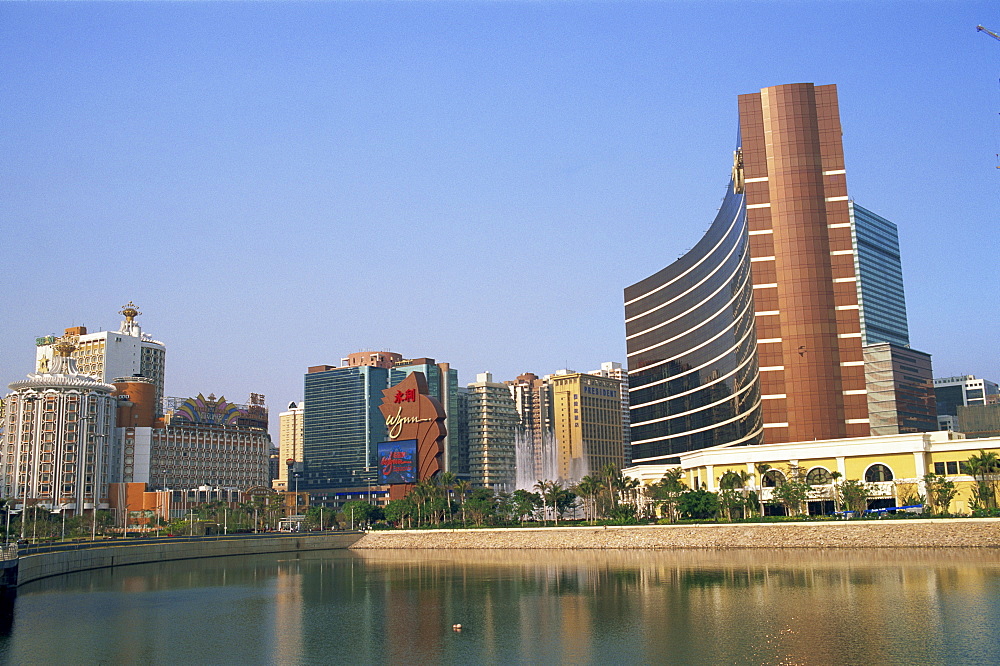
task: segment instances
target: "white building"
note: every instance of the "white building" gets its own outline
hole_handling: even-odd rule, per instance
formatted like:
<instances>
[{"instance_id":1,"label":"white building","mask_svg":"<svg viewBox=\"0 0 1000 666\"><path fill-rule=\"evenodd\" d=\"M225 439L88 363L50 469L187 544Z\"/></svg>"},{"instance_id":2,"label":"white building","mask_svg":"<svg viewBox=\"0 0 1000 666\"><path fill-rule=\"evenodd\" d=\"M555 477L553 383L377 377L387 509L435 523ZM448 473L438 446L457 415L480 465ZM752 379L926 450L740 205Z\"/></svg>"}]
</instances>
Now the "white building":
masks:
<instances>
[{"instance_id":1,"label":"white building","mask_svg":"<svg viewBox=\"0 0 1000 666\"><path fill-rule=\"evenodd\" d=\"M125 317L116 333L107 331L88 333L84 326L68 328L65 332L69 339L76 347L73 355L80 372L97 378L106 383L111 383L117 378L125 378L137 375L151 379L156 389L155 396L156 400L155 409L157 415L162 415L162 403L164 392L165 345L143 332L136 319L140 313L134 304L130 302L119 312ZM56 341L54 335L36 339L36 368L39 373L48 373L54 356L53 347Z\"/></svg>"},{"instance_id":2,"label":"white building","mask_svg":"<svg viewBox=\"0 0 1000 666\"><path fill-rule=\"evenodd\" d=\"M114 437L117 400L112 394L116 387L78 371L73 355L75 347L69 339L64 339L49 345L51 355L45 365L47 371L28 375L28 379L10 383L9 388L14 392L5 397L6 434L3 441L1 493L18 509L34 504L53 511L70 511L76 516L87 510L107 508L107 484L116 480L118 454Z\"/></svg>"}]
</instances>

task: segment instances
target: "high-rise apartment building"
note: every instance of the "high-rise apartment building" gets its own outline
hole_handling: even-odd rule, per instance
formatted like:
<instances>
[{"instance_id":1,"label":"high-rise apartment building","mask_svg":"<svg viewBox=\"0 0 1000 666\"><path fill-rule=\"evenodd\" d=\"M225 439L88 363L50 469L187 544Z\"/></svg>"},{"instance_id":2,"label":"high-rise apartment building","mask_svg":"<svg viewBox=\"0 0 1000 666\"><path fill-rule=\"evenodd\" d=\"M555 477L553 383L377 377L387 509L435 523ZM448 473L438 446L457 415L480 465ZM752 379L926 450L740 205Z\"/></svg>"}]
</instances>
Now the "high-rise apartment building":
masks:
<instances>
[{"instance_id":1,"label":"high-rise apartment building","mask_svg":"<svg viewBox=\"0 0 1000 666\"><path fill-rule=\"evenodd\" d=\"M296 473L302 473L304 457L303 452L304 402L290 402L286 411L279 414L279 443L277 475L273 483L274 489L282 491L294 489L294 483L289 484L289 472Z\"/></svg>"},{"instance_id":2,"label":"high-rise apartment building","mask_svg":"<svg viewBox=\"0 0 1000 666\"><path fill-rule=\"evenodd\" d=\"M553 480L557 477L555 447L551 405L552 400L550 383L532 373L523 373L515 379L504 382L509 388L518 417L518 422L515 434L515 441L518 487L531 488L537 480Z\"/></svg>"},{"instance_id":3,"label":"high-rise apartment building","mask_svg":"<svg viewBox=\"0 0 1000 666\"><path fill-rule=\"evenodd\" d=\"M143 332L136 319L140 312L131 301L120 310L124 318L117 332L103 331L88 334L86 326L67 328L65 334L76 346L73 356L80 372L96 377L107 383L111 383L117 378L140 376L149 378L155 387L156 415L163 415L162 403L164 393L165 345ZM53 346L56 340L53 335L36 339L36 364L38 372L47 372L54 355Z\"/></svg>"},{"instance_id":4,"label":"high-rise apartment building","mask_svg":"<svg viewBox=\"0 0 1000 666\"><path fill-rule=\"evenodd\" d=\"M73 356L76 347L70 338L64 338L50 345L51 354L43 372L29 375L27 379L11 383L9 387L13 392L4 398L5 438L3 443L0 491L11 507L42 506L51 511L80 515L87 510L106 509L108 484L117 480L115 424L117 401L113 394L115 387L79 371Z\"/></svg>"},{"instance_id":5,"label":"high-rise apartment building","mask_svg":"<svg viewBox=\"0 0 1000 666\"><path fill-rule=\"evenodd\" d=\"M515 437L519 419L514 403L507 385L494 382L491 373L478 373L475 382L468 384L466 393L468 421L469 472L471 483L477 487L485 487L500 491L513 491L516 479Z\"/></svg>"},{"instance_id":6,"label":"high-rise apartment building","mask_svg":"<svg viewBox=\"0 0 1000 666\"><path fill-rule=\"evenodd\" d=\"M848 200L836 87L789 83L739 97L740 134L730 186L714 223L696 246L673 264L625 290L626 325L633 462L667 462L681 452L723 444L761 444L868 436L871 431L863 346L888 342L903 347L908 341L896 226Z\"/></svg>"}]
</instances>

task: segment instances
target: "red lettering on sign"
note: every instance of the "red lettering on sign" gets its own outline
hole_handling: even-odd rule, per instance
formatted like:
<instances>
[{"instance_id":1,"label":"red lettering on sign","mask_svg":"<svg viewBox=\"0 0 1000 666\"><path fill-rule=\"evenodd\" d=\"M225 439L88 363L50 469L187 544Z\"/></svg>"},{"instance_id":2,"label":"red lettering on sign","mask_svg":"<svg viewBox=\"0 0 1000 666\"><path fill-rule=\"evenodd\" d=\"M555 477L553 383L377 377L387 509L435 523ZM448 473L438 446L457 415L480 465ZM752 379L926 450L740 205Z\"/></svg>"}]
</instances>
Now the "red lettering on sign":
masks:
<instances>
[{"instance_id":1,"label":"red lettering on sign","mask_svg":"<svg viewBox=\"0 0 1000 666\"><path fill-rule=\"evenodd\" d=\"M416 402L416 389L408 389L404 392L398 389L394 397L394 403L398 404L404 402Z\"/></svg>"}]
</instances>

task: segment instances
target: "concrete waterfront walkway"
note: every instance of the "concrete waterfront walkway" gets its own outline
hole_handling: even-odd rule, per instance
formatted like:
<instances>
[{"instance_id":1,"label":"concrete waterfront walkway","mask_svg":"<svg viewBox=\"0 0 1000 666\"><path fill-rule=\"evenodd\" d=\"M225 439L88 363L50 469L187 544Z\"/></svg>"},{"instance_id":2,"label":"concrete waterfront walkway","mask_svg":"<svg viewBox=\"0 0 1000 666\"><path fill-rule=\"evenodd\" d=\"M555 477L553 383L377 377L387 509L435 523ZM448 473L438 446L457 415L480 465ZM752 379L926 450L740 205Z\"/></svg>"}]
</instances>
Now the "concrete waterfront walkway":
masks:
<instances>
[{"instance_id":1,"label":"concrete waterfront walkway","mask_svg":"<svg viewBox=\"0 0 1000 666\"><path fill-rule=\"evenodd\" d=\"M53 547L52 551L25 555L18 559L18 585L42 578L91 569L164 561L255 554L345 549L363 536L356 532L325 532L321 533L243 535L170 539L150 539L137 542L127 540L83 542Z\"/></svg>"},{"instance_id":2,"label":"concrete waterfront walkway","mask_svg":"<svg viewBox=\"0 0 1000 666\"><path fill-rule=\"evenodd\" d=\"M588 526L450 530L369 531L349 548L356 550L404 549L667 549L884 548L1000 548L1000 518L966 519L944 519L870 520L790 523L759 523L592 527Z\"/></svg>"}]
</instances>

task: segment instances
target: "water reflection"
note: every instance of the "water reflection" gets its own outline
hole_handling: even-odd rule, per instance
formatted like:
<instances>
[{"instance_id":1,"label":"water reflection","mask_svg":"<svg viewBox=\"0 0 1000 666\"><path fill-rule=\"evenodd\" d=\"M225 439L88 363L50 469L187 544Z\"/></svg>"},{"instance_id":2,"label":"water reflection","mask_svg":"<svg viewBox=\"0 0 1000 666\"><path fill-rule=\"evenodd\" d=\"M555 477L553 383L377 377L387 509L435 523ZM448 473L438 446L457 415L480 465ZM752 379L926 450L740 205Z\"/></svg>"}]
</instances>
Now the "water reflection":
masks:
<instances>
[{"instance_id":1,"label":"water reflection","mask_svg":"<svg viewBox=\"0 0 1000 666\"><path fill-rule=\"evenodd\" d=\"M295 555L213 559L138 566L68 575L23 586L16 603L10 636L0 638L0 658L11 663L313 663L661 663L1000 663L1000 554L993 551L794 551L753 551L336 551Z\"/></svg>"}]
</instances>

